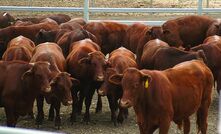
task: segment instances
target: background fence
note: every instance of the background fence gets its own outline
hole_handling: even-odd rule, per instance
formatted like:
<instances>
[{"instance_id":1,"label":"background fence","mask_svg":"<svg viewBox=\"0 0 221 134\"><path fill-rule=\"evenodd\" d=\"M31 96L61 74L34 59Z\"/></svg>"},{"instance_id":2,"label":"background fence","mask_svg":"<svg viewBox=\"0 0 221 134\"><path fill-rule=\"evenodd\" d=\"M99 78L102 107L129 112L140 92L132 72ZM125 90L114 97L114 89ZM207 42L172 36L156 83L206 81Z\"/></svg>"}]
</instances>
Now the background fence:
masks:
<instances>
[{"instance_id":1,"label":"background fence","mask_svg":"<svg viewBox=\"0 0 221 134\"><path fill-rule=\"evenodd\" d=\"M150 8L114 8L106 7L108 8L102 7L96 7L95 0L90 0L92 1L86 0L82 1L83 7L48 7L32 6L32 4L33 0L29 0L29 6L0 6L0 10L5 11L45 11L50 12L54 11L61 12L82 12L85 20L88 21L98 21L96 20L90 19L90 15L96 13L192 13L200 15L203 13L221 13L221 8L209 8L209 0L197 0L197 7L183 8L176 8L178 7L172 8L157 8L153 7L153 0L150 0ZM161 21L140 21L142 22L151 25L160 25L165 21L159 20ZM126 20L117 20L120 22L129 24L135 22L134 20L130 20L124 19ZM204 2L206 1L206 7L203 7L203 2ZM136 20L137 23L140 20ZM177 1L182 2L182 0ZM92 6L89 5L91 4Z\"/></svg>"}]
</instances>

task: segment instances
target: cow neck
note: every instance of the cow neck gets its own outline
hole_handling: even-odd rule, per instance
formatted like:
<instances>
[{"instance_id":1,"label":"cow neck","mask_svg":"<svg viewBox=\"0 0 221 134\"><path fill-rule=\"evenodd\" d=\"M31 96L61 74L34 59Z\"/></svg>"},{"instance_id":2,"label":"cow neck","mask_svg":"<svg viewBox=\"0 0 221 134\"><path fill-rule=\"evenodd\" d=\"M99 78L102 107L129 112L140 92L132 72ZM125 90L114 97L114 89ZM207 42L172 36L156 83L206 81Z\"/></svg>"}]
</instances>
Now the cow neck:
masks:
<instances>
[{"instance_id":1,"label":"cow neck","mask_svg":"<svg viewBox=\"0 0 221 134\"><path fill-rule=\"evenodd\" d=\"M24 100L26 100L28 102L34 101L34 99L38 96L36 95L40 94L40 88L35 88L39 86L39 84L35 83L33 77L31 81L28 85L24 83L22 83L22 89L24 89L22 93L23 98L24 96Z\"/></svg>"}]
</instances>

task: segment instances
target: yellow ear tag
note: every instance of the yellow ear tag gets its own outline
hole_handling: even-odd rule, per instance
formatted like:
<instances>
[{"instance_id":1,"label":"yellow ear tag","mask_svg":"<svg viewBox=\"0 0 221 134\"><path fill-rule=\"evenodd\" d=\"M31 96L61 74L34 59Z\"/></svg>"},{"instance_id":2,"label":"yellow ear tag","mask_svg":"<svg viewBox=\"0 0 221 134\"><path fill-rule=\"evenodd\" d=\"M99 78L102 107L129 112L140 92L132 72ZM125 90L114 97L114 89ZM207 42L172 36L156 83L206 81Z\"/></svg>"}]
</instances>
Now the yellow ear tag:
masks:
<instances>
[{"instance_id":1,"label":"yellow ear tag","mask_svg":"<svg viewBox=\"0 0 221 134\"><path fill-rule=\"evenodd\" d=\"M147 79L145 83L145 88L147 89L149 85L149 83Z\"/></svg>"}]
</instances>

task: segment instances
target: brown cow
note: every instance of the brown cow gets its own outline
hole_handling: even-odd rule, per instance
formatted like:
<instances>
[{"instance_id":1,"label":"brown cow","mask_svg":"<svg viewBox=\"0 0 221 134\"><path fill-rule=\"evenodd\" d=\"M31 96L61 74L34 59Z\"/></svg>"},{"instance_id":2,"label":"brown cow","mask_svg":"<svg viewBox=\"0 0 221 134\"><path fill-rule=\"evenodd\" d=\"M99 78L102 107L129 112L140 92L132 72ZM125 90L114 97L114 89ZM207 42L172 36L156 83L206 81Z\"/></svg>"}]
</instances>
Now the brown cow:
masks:
<instances>
[{"instance_id":1,"label":"brown cow","mask_svg":"<svg viewBox=\"0 0 221 134\"><path fill-rule=\"evenodd\" d=\"M151 40L146 43L143 48L141 56L140 55L140 60L137 59L137 61L141 61L139 62L138 63L140 69L146 68L145 65L148 65L152 63L153 61L152 62L153 57L152 59L153 56L159 48L169 47L169 45L165 42L162 41L158 39L153 39L155 40ZM150 69L154 69L152 68L147 68Z\"/></svg>"},{"instance_id":2,"label":"brown cow","mask_svg":"<svg viewBox=\"0 0 221 134\"><path fill-rule=\"evenodd\" d=\"M50 64L47 62L43 62L29 63L18 61L1 61L0 64L0 70L1 74L0 79L0 88L1 86L0 94L1 96L0 103L5 109L6 116L7 120L7 126L14 127L16 126L17 120L19 116L23 116L26 114L31 112L33 107L34 100L39 93L49 93L51 90L51 88L49 80L50 72L49 68Z\"/></svg>"},{"instance_id":3,"label":"brown cow","mask_svg":"<svg viewBox=\"0 0 221 134\"><path fill-rule=\"evenodd\" d=\"M219 46L217 46L216 42L212 42L210 43L202 44L194 47L190 49L194 51L203 50L207 59L207 64L209 68L210 68L213 73L214 79L217 83L217 89L216 89L218 93L220 92L221 88L221 67L220 60L219 60L221 57L221 50Z\"/></svg>"},{"instance_id":4,"label":"brown cow","mask_svg":"<svg viewBox=\"0 0 221 134\"><path fill-rule=\"evenodd\" d=\"M120 73L123 73L124 70L129 67L137 67L136 61L135 60L135 56L132 52L127 49L123 47L120 47L112 52L109 57L108 62L108 63L110 67L108 68L107 69L104 76L104 81L100 88L98 92L101 95L107 95L108 100L110 109L111 109L111 119L114 123L115 127L117 122L120 123L122 123L124 119L124 115L126 119L128 114L128 110L126 109L119 108L119 113L117 118L116 116L118 107L118 100L122 97L123 91L122 92L122 87L118 85L115 85L109 82L109 79L112 75Z\"/></svg>"},{"instance_id":5,"label":"brown cow","mask_svg":"<svg viewBox=\"0 0 221 134\"><path fill-rule=\"evenodd\" d=\"M89 39L86 39L73 43L71 50L71 51L67 57L68 72L74 77L80 80L80 84L77 90L74 90L73 94L74 98L77 98L78 98L77 92L78 93L79 91L79 97L79 102L78 102L74 99L73 108L72 110L71 121L72 122L76 120L76 113L81 111L83 100L85 98L86 111L83 119L85 122L89 122L90 120L89 108L90 108L92 97L96 89L100 88L99 87L101 82L103 82L104 78L104 69L105 69L107 65L104 54L100 51L100 47ZM101 107L101 106L102 105L98 105L96 111Z\"/></svg>"},{"instance_id":6,"label":"brown cow","mask_svg":"<svg viewBox=\"0 0 221 134\"><path fill-rule=\"evenodd\" d=\"M12 22L13 24L15 20L13 16L12 16L8 13L6 12L4 12L0 14L0 28L4 28L12 25Z\"/></svg>"},{"instance_id":7,"label":"brown cow","mask_svg":"<svg viewBox=\"0 0 221 134\"><path fill-rule=\"evenodd\" d=\"M159 134L167 134L170 126L170 122L173 121L181 128L182 122L184 122L184 133L188 134L190 130L190 122L189 118L193 113L197 112L197 123L199 131L203 134L206 134L207 128L207 123L208 109L211 102L211 96L213 85L213 77L212 73L208 67L202 62L198 60L194 60L181 63L170 69L162 71L140 70L133 68L128 68L123 74L119 74L111 77L110 80L114 83L118 84L122 84L123 90L123 97L121 98L120 105L126 108L133 106L136 114L137 120L141 134L152 134L159 127Z\"/></svg>"},{"instance_id":8,"label":"brown cow","mask_svg":"<svg viewBox=\"0 0 221 134\"><path fill-rule=\"evenodd\" d=\"M218 19L214 20L214 21L209 27L207 31L207 36L206 34L207 38L209 36L216 35L221 36L221 19Z\"/></svg>"},{"instance_id":9,"label":"brown cow","mask_svg":"<svg viewBox=\"0 0 221 134\"><path fill-rule=\"evenodd\" d=\"M210 36L205 39L203 43L204 44L210 44L217 45L221 50L221 37L217 35L212 35L214 36Z\"/></svg>"},{"instance_id":10,"label":"brown cow","mask_svg":"<svg viewBox=\"0 0 221 134\"><path fill-rule=\"evenodd\" d=\"M91 33L96 36L98 45L101 47L101 51L106 55L106 54L111 52L115 49L120 48L118 47L123 46L124 41L126 34L127 28L128 30L128 25L110 21L101 21L99 22L90 22L85 25L84 28L85 29Z\"/></svg>"},{"instance_id":11,"label":"brown cow","mask_svg":"<svg viewBox=\"0 0 221 134\"><path fill-rule=\"evenodd\" d=\"M76 19L71 19L70 21L63 23L58 26L62 29L76 30L74 29L78 28L82 28L86 23L84 19L82 18L74 18Z\"/></svg>"},{"instance_id":12,"label":"brown cow","mask_svg":"<svg viewBox=\"0 0 221 134\"><path fill-rule=\"evenodd\" d=\"M174 47L168 47L170 46L166 43L157 39L156 40L152 40L147 43L144 47L143 54L141 59L141 63L140 68L143 69L147 69L162 70L170 68L182 62L191 60L196 59L202 59L206 64L207 62L206 57L203 51L201 50L200 50L196 52L187 52Z\"/></svg>"},{"instance_id":13,"label":"brown cow","mask_svg":"<svg viewBox=\"0 0 221 134\"><path fill-rule=\"evenodd\" d=\"M33 42L29 39L23 36L19 36L15 38L10 41L7 47L7 49L3 55L2 58L2 60L7 61L16 60L20 60L29 62L32 56L32 52L35 46L34 42Z\"/></svg>"},{"instance_id":14,"label":"brown cow","mask_svg":"<svg viewBox=\"0 0 221 134\"><path fill-rule=\"evenodd\" d=\"M213 19L206 16L202 16L190 15L192 16L187 16L169 20L162 25L162 30L163 30L162 34L161 39L166 42L171 46L173 46L177 47L182 46L186 48L188 48L201 44L206 37L207 30L214 20Z\"/></svg>"},{"instance_id":15,"label":"brown cow","mask_svg":"<svg viewBox=\"0 0 221 134\"><path fill-rule=\"evenodd\" d=\"M50 15L45 15L40 17L32 18L26 18L16 19L18 20L25 21L29 21L36 24L39 23L41 22L39 21L45 20L43 19L49 18L57 22L57 24L65 23L66 22L70 20L71 20L70 16L63 14L54 14Z\"/></svg>"},{"instance_id":16,"label":"brown cow","mask_svg":"<svg viewBox=\"0 0 221 134\"><path fill-rule=\"evenodd\" d=\"M54 20L48 19L46 21L38 24L36 24L25 26L12 26L5 28L1 29L0 32L0 56L2 56L2 55L6 49L6 47L9 41L14 38L20 35L24 36L32 40L33 41L35 41L36 35L40 30L41 29L50 30L58 28L58 25Z\"/></svg>"},{"instance_id":17,"label":"brown cow","mask_svg":"<svg viewBox=\"0 0 221 134\"><path fill-rule=\"evenodd\" d=\"M51 77L52 81L51 84L52 88L52 92L49 95L45 96L47 101L51 106L49 114L49 120L54 120L54 108L56 112L55 122L55 126L56 126L60 127L61 123L60 114L60 107L61 103L66 106L72 104L72 98L71 94L72 80L74 83L78 83L78 80L74 79L69 76L71 75L65 72L66 68L66 64L65 59L59 46L55 43L46 42L46 43L39 44L34 50L33 55L33 56L30 62L45 61L49 62L51 65L50 64ZM43 106L44 96L40 94L37 98L37 103L38 113L36 119L36 121L37 125L43 124L42 123L44 117L43 108Z\"/></svg>"}]
</instances>

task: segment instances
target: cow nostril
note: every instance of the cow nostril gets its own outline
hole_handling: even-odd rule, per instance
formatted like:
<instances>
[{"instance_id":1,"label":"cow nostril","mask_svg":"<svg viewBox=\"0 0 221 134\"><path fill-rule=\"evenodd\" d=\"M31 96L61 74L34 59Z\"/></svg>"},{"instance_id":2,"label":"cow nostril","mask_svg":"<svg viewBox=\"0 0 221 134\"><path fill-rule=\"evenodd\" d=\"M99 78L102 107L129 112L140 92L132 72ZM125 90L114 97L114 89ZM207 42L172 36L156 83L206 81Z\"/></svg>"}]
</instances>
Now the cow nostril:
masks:
<instances>
[{"instance_id":1,"label":"cow nostril","mask_svg":"<svg viewBox=\"0 0 221 134\"><path fill-rule=\"evenodd\" d=\"M46 88L45 91L47 93L51 92L51 86L50 86Z\"/></svg>"},{"instance_id":2,"label":"cow nostril","mask_svg":"<svg viewBox=\"0 0 221 134\"><path fill-rule=\"evenodd\" d=\"M104 96L104 91L100 90L98 90L98 94L102 96Z\"/></svg>"},{"instance_id":3,"label":"cow nostril","mask_svg":"<svg viewBox=\"0 0 221 134\"><path fill-rule=\"evenodd\" d=\"M72 101L71 101L66 102L70 105L74 102Z\"/></svg>"}]
</instances>

